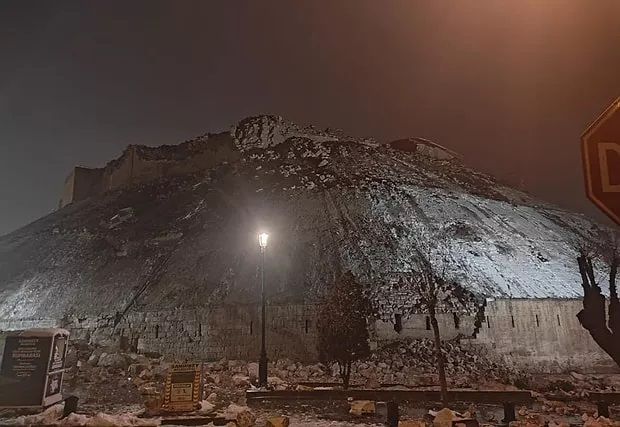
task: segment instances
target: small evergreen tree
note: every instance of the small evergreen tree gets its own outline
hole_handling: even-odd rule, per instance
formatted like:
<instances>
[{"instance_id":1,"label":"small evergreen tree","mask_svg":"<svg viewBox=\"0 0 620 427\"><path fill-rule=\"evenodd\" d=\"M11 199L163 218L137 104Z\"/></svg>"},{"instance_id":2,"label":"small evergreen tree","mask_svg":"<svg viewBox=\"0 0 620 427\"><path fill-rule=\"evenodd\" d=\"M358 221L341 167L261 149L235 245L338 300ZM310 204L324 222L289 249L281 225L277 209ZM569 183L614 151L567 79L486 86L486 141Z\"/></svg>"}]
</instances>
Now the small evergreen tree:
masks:
<instances>
[{"instance_id":1,"label":"small evergreen tree","mask_svg":"<svg viewBox=\"0 0 620 427\"><path fill-rule=\"evenodd\" d=\"M335 284L327 293L320 308L318 322L318 346L319 356L322 362L329 363L337 362L344 389L349 387L352 366L353 362L368 357L370 353L367 321L373 314L372 306L368 297L365 293L362 285L357 281L352 273L348 271L338 278Z\"/></svg>"}]
</instances>

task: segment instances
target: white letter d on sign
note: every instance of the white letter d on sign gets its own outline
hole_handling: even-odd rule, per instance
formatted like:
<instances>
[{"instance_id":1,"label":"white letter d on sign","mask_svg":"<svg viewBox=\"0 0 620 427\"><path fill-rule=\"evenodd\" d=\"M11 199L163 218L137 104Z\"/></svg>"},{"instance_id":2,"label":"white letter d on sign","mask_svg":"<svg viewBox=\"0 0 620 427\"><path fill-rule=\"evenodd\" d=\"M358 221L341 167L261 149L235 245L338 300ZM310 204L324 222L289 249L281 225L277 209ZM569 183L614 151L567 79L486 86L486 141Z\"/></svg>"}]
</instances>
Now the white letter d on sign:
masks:
<instances>
[{"instance_id":1,"label":"white letter d on sign","mask_svg":"<svg viewBox=\"0 0 620 427\"><path fill-rule=\"evenodd\" d=\"M611 193L620 192L620 184L611 184L610 179L608 156L608 151L615 151L620 158L620 144L611 142L613 143L603 142L605 143L598 143L598 150L601 178L602 191L607 193Z\"/></svg>"}]
</instances>

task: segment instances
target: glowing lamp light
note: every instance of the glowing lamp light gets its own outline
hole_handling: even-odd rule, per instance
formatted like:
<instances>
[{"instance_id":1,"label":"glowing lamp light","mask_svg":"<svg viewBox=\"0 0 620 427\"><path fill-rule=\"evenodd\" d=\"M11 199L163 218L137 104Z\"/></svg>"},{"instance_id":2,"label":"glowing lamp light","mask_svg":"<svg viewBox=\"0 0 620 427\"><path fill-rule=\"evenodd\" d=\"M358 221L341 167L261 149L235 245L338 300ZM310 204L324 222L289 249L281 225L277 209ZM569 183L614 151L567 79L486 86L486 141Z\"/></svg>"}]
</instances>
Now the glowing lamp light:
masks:
<instances>
[{"instance_id":1,"label":"glowing lamp light","mask_svg":"<svg viewBox=\"0 0 620 427\"><path fill-rule=\"evenodd\" d=\"M258 235L258 239L260 248L264 250L267 246L267 244L269 236L267 233L261 233Z\"/></svg>"}]
</instances>

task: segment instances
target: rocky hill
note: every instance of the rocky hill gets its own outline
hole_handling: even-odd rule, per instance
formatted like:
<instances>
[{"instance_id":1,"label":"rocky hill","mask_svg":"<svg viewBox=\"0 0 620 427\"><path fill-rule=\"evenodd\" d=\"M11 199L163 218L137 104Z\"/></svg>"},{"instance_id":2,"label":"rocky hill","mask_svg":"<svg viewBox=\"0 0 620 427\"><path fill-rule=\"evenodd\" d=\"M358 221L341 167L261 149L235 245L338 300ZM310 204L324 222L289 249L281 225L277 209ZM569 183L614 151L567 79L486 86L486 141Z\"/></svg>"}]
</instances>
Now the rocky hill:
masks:
<instances>
[{"instance_id":1,"label":"rocky hill","mask_svg":"<svg viewBox=\"0 0 620 427\"><path fill-rule=\"evenodd\" d=\"M599 227L585 218L537 200L465 166L455 155L428 141L412 139L389 144L351 138L337 131L300 127L272 115L244 119L228 132L199 138L188 145L140 149L157 159L182 157L187 150L212 144L229 144L233 156L213 162L204 169L139 182L71 204L0 239L0 319L111 313L133 308L191 307L221 302L247 302L257 300L258 230L269 230L271 237L267 255L267 289L270 301L312 301L340 270L351 269L364 281L378 286L385 277L408 272L412 246L419 241L420 230L438 226L444 231L449 273L463 286L482 297L549 298L579 297L582 292L573 249L577 239Z\"/></svg>"}]
</instances>

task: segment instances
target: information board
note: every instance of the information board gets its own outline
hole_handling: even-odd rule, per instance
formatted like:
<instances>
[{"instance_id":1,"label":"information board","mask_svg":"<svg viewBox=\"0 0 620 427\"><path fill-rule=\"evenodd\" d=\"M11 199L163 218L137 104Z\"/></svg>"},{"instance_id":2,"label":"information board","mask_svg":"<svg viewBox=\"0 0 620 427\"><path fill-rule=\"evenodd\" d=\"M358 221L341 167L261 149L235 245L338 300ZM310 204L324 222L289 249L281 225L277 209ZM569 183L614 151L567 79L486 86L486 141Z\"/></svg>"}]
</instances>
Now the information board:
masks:
<instances>
[{"instance_id":1,"label":"information board","mask_svg":"<svg viewBox=\"0 0 620 427\"><path fill-rule=\"evenodd\" d=\"M166 380L163 405L162 409L171 412L178 412L193 411L199 408L199 403L201 398L202 380L202 365L197 363L192 363L188 364L178 364L172 365L168 372Z\"/></svg>"},{"instance_id":2,"label":"information board","mask_svg":"<svg viewBox=\"0 0 620 427\"><path fill-rule=\"evenodd\" d=\"M61 329L33 329L31 330L10 332L5 341L2 363L0 370L0 407L34 407L47 406L62 400L61 389L67 349L68 331Z\"/></svg>"}]
</instances>

